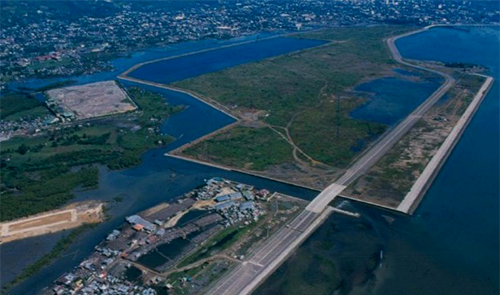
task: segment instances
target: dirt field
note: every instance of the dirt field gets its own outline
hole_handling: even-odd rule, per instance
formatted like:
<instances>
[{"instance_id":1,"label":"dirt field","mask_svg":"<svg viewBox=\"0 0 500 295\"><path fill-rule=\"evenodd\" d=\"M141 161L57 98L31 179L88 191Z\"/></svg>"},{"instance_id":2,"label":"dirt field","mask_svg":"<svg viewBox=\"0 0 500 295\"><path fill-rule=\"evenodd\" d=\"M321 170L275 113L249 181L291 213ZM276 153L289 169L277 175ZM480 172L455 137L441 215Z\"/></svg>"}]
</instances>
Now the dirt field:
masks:
<instances>
[{"instance_id":1,"label":"dirt field","mask_svg":"<svg viewBox=\"0 0 500 295\"><path fill-rule=\"evenodd\" d=\"M84 119L122 113L135 110L137 107L129 97L127 93L117 85L116 81L106 81L83 85L60 88L47 91L48 98L47 105L57 113L62 116L69 119Z\"/></svg>"},{"instance_id":2,"label":"dirt field","mask_svg":"<svg viewBox=\"0 0 500 295\"><path fill-rule=\"evenodd\" d=\"M29 237L36 236L72 228L77 227L85 223L96 223L102 221L104 216L102 210L103 204L94 202L85 202L68 205L66 208L47 212L33 216L12 221L6 222L0 224L0 243L8 242Z\"/></svg>"},{"instance_id":3,"label":"dirt field","mask_svg":"<svg viewBox=\"0 0 500 295\"><path fill-rule=\"evenodd\" d=\"M36 227L49 225L62 222L68 222L72 221L74 215L76 215L76 210L72 209L63 212L51 214L46 215L27 220L27 221L10 224L9 228L9 232L24 231L29 230Z\"/></svg>"}]
</instances>

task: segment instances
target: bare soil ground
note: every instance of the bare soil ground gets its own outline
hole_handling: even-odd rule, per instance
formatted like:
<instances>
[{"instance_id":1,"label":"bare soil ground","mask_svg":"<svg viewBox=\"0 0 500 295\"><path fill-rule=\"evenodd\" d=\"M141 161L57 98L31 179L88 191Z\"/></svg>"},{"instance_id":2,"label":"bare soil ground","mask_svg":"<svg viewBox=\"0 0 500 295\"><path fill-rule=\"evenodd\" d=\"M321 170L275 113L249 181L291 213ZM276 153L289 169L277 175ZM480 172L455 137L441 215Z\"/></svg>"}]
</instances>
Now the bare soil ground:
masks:
<instances>
[{"instance_id":1,"label":"bare soil ground","mask_svg":"<svg viewBox=\"0 0 500 295\"><path fill-rule=\"evenodd\" d=\"M85 223L96 223L100 222L104 219L103 208L103 204L95 201L71 204L61 209L47 212L33 216L7 222L0 224L0 242L2 243L16 240L55 232L77 227Z\"/></svg>"},{"instance_id":2,"label":"bare soil ground","mask_svg":"<svg viewBox=\"0 0 500 295\"><path fill-rule=\"evenodd\" d=\"M124 90L119 87L115 81L105 81L83 85L66 87L51 90L46 93L49 97L48 106L55 105L51 108L57 112L65 111L73 113L77 119L86 119L131 111L137 108Z\"/></svg>"},{"instance_id":3,"label":"bare soil ground","mask_svg":"<svg viewBox=\"0 0 500 295\"><path fill-rule=\"evenodd\" d=\"M27 221L10 224L9 229L10 232L21 231L36 227L50 225L55 223L64 222L70 222L72 218L72 213L73 209L68 211L44 215Z\"/></svg>"}]
</instances>

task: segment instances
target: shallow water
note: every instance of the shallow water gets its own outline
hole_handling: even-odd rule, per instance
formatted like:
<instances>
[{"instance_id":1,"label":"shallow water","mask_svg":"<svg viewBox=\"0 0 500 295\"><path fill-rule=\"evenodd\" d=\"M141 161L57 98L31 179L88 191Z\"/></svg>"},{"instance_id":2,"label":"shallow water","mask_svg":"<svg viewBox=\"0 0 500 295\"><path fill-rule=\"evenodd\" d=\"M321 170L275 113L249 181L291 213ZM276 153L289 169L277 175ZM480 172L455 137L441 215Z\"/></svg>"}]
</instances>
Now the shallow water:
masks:
<instances>
[{"instance_id":1,"label":"shallow water","mask_svg":"<svg viewBox=\"0 0 500 295\"><path fill-rule=\"evenodd\" d=\"M289 269L304 267L315 261L302 259L313 244L325 239L325 233L331 234L327 239L331 244L331 251L324 257L332 260L339 269L342 283L334 294L379 294L383 295L416 294L499 294L499 178L499 122L500 100L499 83L500 29L494 28L472 28L469 32L440 28L399 40L397 44L403 56L415 59L470 62L486 66L497 80L412 218L356 203L349 202L348 208L361 213L363 217L358 220L352 219L346 223L346 217L333 214L326 222L301 248L294 257L284 264L259 290L258 294L285 294L284 290L292 284L302 284L288 280L283 274ZM366 273L377 256L382 257L375 270ZM335 276L325 279L337 282ZM298 291L290 294L308 294Z\"/></svg>"},{"instance_id":2,"label":"shallow water","mask_svg":"<svg viewBox=\"0 0 500 295\"><path fill-rule=\"evenodd\" d=\"M100 169L100 184L98 189L79 193L74 201L94 199L112 201L114 197L119 196L123 198L122 202L113 205L110 211L112 219L83 234L65 253L74 253L70 256L64 255L51 265L47 267L12 290L10 294L23 294L34 293L48 285L61 274L70 270L91 253L94 247L114 228L118 227L123 221L125 216L133 214L153 206L161 202L171 200L195 188L202 183L204 179L218 176L295 196L312 199L316 192L260 178L213 168L164 156L165 153L197 138L233 122L234 119L187 94L139 84L123 81L126 87L137 86L163 94L167 102L173 105L185 105L187 109L170 117L162 125L162 131L179 138L166 147L152 150L144 153L142 164L134 168L121 171L109 171L104 168ZM23 261L28 249L33 245L29 242L2 244L1 253L12 253L19 261L9 266L9 274L11 278L21 272L23 266L27 264ZM96 76L81 78L79 83L113 78L122 71L110 73L101 73ZM40 247L40 251L34 252L27 261L33 261L44 255L51 247ZM39 80L30 80L29 86L36 88L55 81ZM201 45L188 44L189 50L206 48L207 41L201 41ZM53 241L45 236L38 239L47 242L49 246ZM249 37L236 40L238 42L246 41ZM2 276L2 285L8 281ZM314 45L306 39L305 44ZM236 41L227 41L223 44L231 43ZM214 42L207 42L212 47ZM269 42L268 46L277 45ZM301 39L294 39L297 43ZM185 48L179 44L179 48Z\"/></svg>"},{"instance_id":3,"label":"shallow water","mask_svg":"<svg viewBox=\"0 0 500 295\"><path fill-rule=\"evenodd\" d=\"M381 123L389 125L393 125L403 119L408 115L435 91L439 87L440 79L436 79L417 82L397 77L388 77L379 79L359 85L355 90L371 94L368 102L353 110L350 114L351 118Z\"/></svg>"}]
</instances>

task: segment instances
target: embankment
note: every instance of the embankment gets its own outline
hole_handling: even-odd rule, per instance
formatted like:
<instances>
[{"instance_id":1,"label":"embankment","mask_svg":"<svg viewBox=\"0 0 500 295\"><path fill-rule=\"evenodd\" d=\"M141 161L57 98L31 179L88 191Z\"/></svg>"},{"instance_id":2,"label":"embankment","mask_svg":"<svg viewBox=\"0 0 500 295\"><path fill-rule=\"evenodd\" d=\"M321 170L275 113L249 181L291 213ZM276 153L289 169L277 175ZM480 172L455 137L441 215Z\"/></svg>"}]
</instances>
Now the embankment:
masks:
<instances>
[{"instance_id":1,"label":"embankment","mask_svg":"<svg viewBox=\"0 0 500 295\"><path fill-rule=\"evenodd\" d=\"M493 77L487 77L486 80L466 110L450 133L414 184L408 193L398 207L397 210L408 214L412 214L422 199L448 157L474 115L493 83Z\"/></svg>"}]
</instances>

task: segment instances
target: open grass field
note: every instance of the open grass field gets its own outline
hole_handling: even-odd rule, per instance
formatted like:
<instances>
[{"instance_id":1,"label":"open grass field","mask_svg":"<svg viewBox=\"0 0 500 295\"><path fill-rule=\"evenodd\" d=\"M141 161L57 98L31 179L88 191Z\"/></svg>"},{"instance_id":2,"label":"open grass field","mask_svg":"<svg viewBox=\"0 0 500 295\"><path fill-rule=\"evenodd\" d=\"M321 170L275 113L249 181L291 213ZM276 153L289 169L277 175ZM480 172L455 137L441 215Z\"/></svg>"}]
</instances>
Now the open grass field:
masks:
<instances>
[{"instance_id":1,"label":"open grass field","mask_svg":"<svg viewBox=\"0 0 500 295\"><path fill-rule=\"evenodd\" d=\"M364 82L382 77L394 75L393 69L401 66L396 66L384 41L386 37L395 35L411 30L411 27L390 26L339 28L295 35L292 37L328 40L327 44L317 47L227 69L174 83L175 86L193 91L203 97L215 100L231 108L234 114L245 121L245 114L251 112L259 115L258 121L261 125L269 127L265 132L259 128L254 130L241 128L229 131L185 150L184 154L195 158L229 165L238 168L257 170L264 170L281 165L296 164L307 174L308 167L320 167L328 169L344 168L378 136L385 131L387 126L383 124L353 119L348 115L351 111L366 102L368 98L360 96L353 91L354 87ZM269 131L275 132L276 136L271 136Z\"/></svg>"},{"instance_id":2,"label":"open grass field","mask_svg":"<svg viewBox=\"0 0 500 295\"><path fill-rule=\"evenodd\" d=\"M203 142L186 151L186 155L201 158L208 161L215 161L228 166L234 166L243 165L243 168L261 171L270 165L293 161L291 146L282 138L268 127L259 128L237 127L223 134L218 135Z\"/></svg>"}]
</instances>

